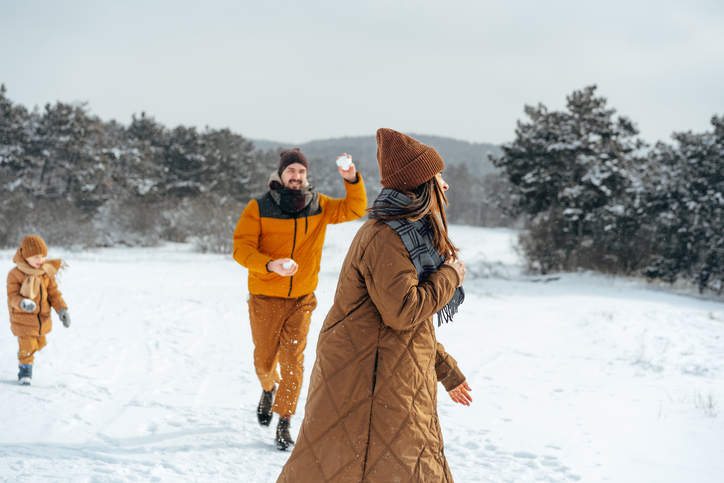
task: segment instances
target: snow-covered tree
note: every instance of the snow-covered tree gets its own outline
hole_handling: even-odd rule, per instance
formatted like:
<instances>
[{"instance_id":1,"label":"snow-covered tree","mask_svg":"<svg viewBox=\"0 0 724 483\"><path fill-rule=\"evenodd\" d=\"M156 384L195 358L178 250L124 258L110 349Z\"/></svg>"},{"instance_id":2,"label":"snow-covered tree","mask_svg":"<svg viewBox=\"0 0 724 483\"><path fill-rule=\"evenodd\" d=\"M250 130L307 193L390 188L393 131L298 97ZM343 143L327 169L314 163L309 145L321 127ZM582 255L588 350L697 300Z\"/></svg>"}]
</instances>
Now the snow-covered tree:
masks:
<instances>
[{"instance_id":1,"label":"snow-covered tree","mask_svg":"<svg viewBox=\"0 0 724 483\"><path fill-rule=\"evenodd\" d=\"M30 117L26 109L22 106L14 105L6 95L6 89L3 83L0 87L0 191L3 196L0 205L0 244L5 244L9 235L9 222L5 215L6 211L11 211L13 207L21 202L24 194L21 186L27 165L23 162L27 140Z\"/></svg>"},{"instance_id":2,"label":"snow-covered tree","mask_svg":"<svg viewBox=\"0 0 724 483\"><path fill-rule=\"evenodd\" d=\"M253 154L254 148L253 144L242 136L234 133L228 129L214 130L207 129L202 135L206 149L204 154L208 168L211 183L206 189L214 191L218 197L229 197L246 202L253 196L252 187L258 178L255 166L256 159ZM261 179L266 182L269 173L265 172Z\"/></svg>"},{"instance_id":3,"label":"snow-covered tree","mask_svg":"<svg viewBox=\"0 0 724 483\"><path fill-rule=\"evenodd\" d=\"M690 132L674 133L675 147L660 143L649 153L650 163L655 168L648 171L644 179L647 211L652 214L651 224L653 229L652 243L660 254L645 270L646 275L671 282L681 277L695 281L701 289L710 288L721 292L724 288L724 117L714 116L711 121L714 131L697 134Z\"/></svg>"},{"instance_id":4,"label":"snow-covered tree","mask_svg":"<svg viewBox=\"0 0 724 483\"><path fill-rule=\"evenodd\" d=\"M105 167L96 156L97 150L103 142L103 125L97 117L90 115L83 104L68 104L59 102L54 105L48 104L33 128L33 132L25 153L37 161L41 167L37 177L32 180L32 192L36 198L61 198L82 205L87 204L90 209L97 207L100 201L96 192L104 175Z\"/></svg>"},{"instance_id":5,"label":"snow-covered tree","mask_svg":"<svg viewBox=\"0 0 724 483\"><path fill-rule=\"evenodd\" d=\"M15 193L18 187L22 184L22 180L26 166L24 162L25 148L29 137L30 115L23 106L14 105L6 95L5 85L0 85L0 188L9 198L11 193Z\"/></svg>"},{"instance_id":6,"label":"snow-covered tree","mask_svg":"<svg viewBox=\"0 0 724 483\"><path fill-rule=\"evenodd\" d=\"M613 118L615 110L606 108L606 99L595 95L596 86L589 86L568 96L566 110L550 112L544 105L524 107L530 122L518 122L515 141L503 145L503 155L490 159L504 171L514 186L518 210L531 216L528 237L523 239L523 245L532 263L544 271L555 269L575 269L579 266L608 271L629 271L636 268L638 228L632 197L637 183L636 173L640 162L636 153L644 146L633 123L625 117Z\"/></svg>"}]
</instances>

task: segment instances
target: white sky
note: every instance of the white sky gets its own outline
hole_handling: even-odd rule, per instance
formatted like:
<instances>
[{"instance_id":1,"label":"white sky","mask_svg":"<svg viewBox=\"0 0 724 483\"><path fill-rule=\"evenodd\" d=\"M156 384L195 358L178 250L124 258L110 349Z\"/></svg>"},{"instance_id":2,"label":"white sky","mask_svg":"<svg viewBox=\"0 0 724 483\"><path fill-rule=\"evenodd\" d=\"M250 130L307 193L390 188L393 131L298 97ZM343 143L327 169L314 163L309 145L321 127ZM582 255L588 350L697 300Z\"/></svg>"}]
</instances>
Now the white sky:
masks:
<instances>
[{"instance_id":1,"label":"white sky","mask_svg":"<svg viewBox=\"0 0 724 483\"><path fill-rule=\"evenodd\" d=\"M524 118L523 105L542 103L552 109L563 109L566 94L594 83L609 105L638 124L645 141L668 140L672 131L709 131L711 115L724 115L724 0L502 1L470 0L262 1L40 1L0 0L0 79L12 100L30 107L57 101L87 101L94 115L128 124L133 114L147 113L168 126L228 127L246 137L298 143L331 137L370 135L383 126L411 133L440 135L475 142L501 143L513 139L516 121Z\"/></svg>"}]
</instances>

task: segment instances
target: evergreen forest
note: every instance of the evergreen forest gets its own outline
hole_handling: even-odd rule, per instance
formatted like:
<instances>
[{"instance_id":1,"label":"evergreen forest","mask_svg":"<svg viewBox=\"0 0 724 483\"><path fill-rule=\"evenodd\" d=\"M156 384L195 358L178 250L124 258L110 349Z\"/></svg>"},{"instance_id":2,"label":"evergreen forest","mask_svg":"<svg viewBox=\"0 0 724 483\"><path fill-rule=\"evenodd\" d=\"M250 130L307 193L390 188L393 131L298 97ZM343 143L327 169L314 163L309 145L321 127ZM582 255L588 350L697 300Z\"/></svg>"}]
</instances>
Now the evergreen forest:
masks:
<instances>
[{"instance_id":1,"label":"evergreen forest","mask_svg":"<svg viewBox=\"0 0 724 483\"><path fill-rule=\"evenodd\" d=\"M635 122L617 114L597 92L594 85L569 94L564 111L550 111L542 104L524 107L526 119L519 121L512 142L497 146L412 134L416 139L437 148L447 165L443 176L450 185L448 218L451 223L481 226L521 228L520 245L531 271L545 274L558 271L592 270L612 274L639 275L669 283L682 279L719 294L724 288L724 116L712 116L710 131L673 133L670 142L647 143L640 138ZM98 119L85 104L60 102L32 109L11 101L4 86L0 88L0 247L14 248L25 233L41 234L52 246L75 248L114 246L151 246L164 241L193 243L201 251L230 253L233 229L246 202L266 192L269 173L277 168L280 150L294 145L251 140L228 129L165 126L143 112L126 124ZM334 166L334 157L349 151L366 182L370 202L380 189L373 133L365 137L315 141L298 146L310 161L310 181L321 193L343 197L343 184Z\"/></svg>"}]
</instances>

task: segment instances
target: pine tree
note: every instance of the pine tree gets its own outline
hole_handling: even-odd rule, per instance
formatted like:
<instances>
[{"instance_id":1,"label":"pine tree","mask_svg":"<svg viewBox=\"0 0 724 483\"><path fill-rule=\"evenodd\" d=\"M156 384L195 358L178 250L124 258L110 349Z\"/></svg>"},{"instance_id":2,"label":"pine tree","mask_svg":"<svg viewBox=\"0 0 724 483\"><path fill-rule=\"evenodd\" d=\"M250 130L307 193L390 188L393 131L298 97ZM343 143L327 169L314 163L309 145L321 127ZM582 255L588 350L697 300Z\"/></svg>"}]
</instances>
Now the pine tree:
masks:
<instances>
[{"instance_id":1,"label":"pine tree","mask_svg":"<svg viewBox=\"0 0 724 483\"><path fill-rule=\"evenodd\" d=\"M595 95L596 86L590 86L567 97L567 111L550 113L544 105L524 107L530 123L518 122L515 141L502 146L503 155L491 158L495 165L502 168L516 189L517 210L530 216L530 235L522 241L530 260L542 270L589 268L610 271L629 271L635 269L639 256L636 240L640 238L629 198L635 193L637 167L640 163L636 152L645 145L636 136L638 132L632 122L624 117L612 118L616 110L606 108L606 99Z\"/></svg>"},{"instance_id":2,"label":"pine tree","mask_svg":"<svg viewBox=\"0 0 724 483\"><path fill-rule=\"evenodd\" d=\"M99 202L97 190L106 167L97 158L97 150L103 143L103 125L99 119L89 114L83 104L67 104L59 102L54 105L48 104L39 119L27 149L28 154L37 160L40 167L38 175L34 180L33 195L38 198L62 198L80 205L86 204L91 208L97 206Z\"/></svg>"},{"instance_id":3,"label":"pine tree","mask_svg":"<svg viewBox=\"0 0 724 483\"><path fill-rule=\"evenodd\" d=\"M14 193L22 191L22 184L25 173L26 165L24 161L25 155L25 147L29 137L30 117L26 109L21 106L14 105L6 95L6 89L3 83L0 87L0 186L5 193Z\"/></svg>"},{"instance_id":4,"label":"pine tree","mask_svg":"<svg viewBox=\"0 0 724 483\"><path fill-rule=\"evenodd\" d=\"M6 95L6 89L3 83L0 87L0 192L2 192L2 203L0 203L0 246L6 244L10 235L6 212L10 212L13 208L22 204L25 197L23 182L29 167L25 160L25 146L29 135L30 117L26 109L22 106L14 105Z\"/></svg>"},{"instance_id":5,"label":"pine tree","mask_svg":"<svg viewBox=\"0 0 724 483\"><path fill-rule=\"evenodd\" d=\"M714 131L700 134L688 132L674 134L675 146L659 143L649 155L651 165L657 167L648 172L645 178L645 203L654 229L653 242L660 255L644 270L647 276L672 282L681 277L697 282L701 291L708 287L721 292L724 288L724 117L714 116L711 121Z\"/></svg>"},{"instance_id":6,"label":"pine tree","mask_svg":"<svg viewBox=\"0 0 724 483\"><path fill-rule=\"evenodd\" d=\"M253 153L254 147L252 143L240 135L233 133L229 129L207 130L201 135L205 149L204 155L208 170L208 174L210 182L205 189L221 198L230 197L237 200L246 202L251 198L252 194L249 189L254 171L253 167L254 159Z\"/></svg>"}]
</instances>

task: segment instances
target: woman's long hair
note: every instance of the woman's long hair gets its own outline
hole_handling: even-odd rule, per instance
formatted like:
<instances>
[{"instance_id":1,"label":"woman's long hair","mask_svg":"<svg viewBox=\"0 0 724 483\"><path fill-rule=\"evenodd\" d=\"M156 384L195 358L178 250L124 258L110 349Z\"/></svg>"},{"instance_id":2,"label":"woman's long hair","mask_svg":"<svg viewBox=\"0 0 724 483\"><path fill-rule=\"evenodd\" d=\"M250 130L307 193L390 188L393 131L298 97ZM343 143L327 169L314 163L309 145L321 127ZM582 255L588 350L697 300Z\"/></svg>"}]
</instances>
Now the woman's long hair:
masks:
<instances>
[{"instance_id":1,"label":"woman's long hair","mask_svg":"<svg viewBox=\"0 0 724 483\"><path fill-rule=\"evenodd\" d=\"M425 217L432 232L432 243L440 254L450 258L454 261L458 259L459 251L448 236L448 227L445 212L448 201L437 179L433 177L410 192L403 193L412 199L411 203L403 208L380 206L368 208L367 212L383 220L389 220L408 219L413 222Z\"/></svg>"}]
</instances>

